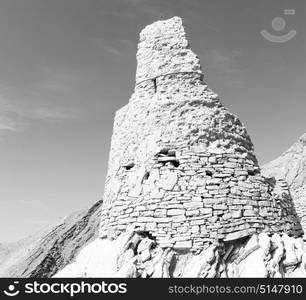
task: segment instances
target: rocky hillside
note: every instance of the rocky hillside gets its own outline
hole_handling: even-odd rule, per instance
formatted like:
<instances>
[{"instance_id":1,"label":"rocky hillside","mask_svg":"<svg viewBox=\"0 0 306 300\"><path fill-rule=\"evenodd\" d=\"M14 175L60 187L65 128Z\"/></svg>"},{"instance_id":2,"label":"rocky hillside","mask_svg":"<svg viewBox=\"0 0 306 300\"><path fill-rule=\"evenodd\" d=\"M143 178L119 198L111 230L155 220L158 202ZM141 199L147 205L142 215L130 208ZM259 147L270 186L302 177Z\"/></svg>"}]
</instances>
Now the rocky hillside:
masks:
<instances>
[{"instance_id":1,"label":"rocky hillside","mask_svg":"<svg viewBox=\"0 0 306 300\"><path fill-rule=\"evenodd\" d=\"M264 175L268 177L285 178L293 194L299 189L306 186L306 133L301 136L297 142L293 144L290 148L274 160L268 163L262 167L262 171Z\"/></svg>"},{"instance_id":2,"label":"rocky hillside","mask_svg":"<svg viewBox=\"0 0 306 300\"><path fill-rule=\"evenodd\" d=\"M0 244L0 277L50 277L69 263L71 263L82 248L95 238L99 224L100 218L100 211L102 199L93 205L90 209L73 213L55 225L47 228L29 237L14 243Z\"/></svg>"}]
</instances>

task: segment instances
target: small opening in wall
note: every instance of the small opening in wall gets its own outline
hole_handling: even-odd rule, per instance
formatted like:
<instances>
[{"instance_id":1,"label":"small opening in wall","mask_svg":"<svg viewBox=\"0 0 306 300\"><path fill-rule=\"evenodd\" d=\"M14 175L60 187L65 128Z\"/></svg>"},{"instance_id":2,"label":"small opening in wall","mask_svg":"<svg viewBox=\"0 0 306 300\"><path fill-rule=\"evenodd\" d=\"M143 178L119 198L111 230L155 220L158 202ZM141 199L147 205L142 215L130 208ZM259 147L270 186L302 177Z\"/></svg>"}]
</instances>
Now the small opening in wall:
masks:
<instances>
[{"instance_id":1,"label":"small opening in wall","mask_svg":"<svg viewBox=\"0 0 306 300\"><path fill-rule=\"evenodd\" d=\"M143 181L146 180L148 180L150 175L151 174L147 171L146 171L143 177Z\"/></svg>"},{"instance_id":2,"label":"small opening in wall","mask_svg":"<svg viewBox=\"0 0 306 300\"><path fill-rule=\"evenodd\" d=\"M151 81L153 81L154 91L155 94L157 91L157 85L156 78L155 78Z\"/></svg>"},{"instance_id":3,"label":"small opening in wall","mask_svg":"<svg viewBox=\"0 0 306 300\"><path fill-rule=\"evenodd\" d=\"M247 173L248 171L248 175L254 176L255 175L255 171L253 170L248 170Z\"/></svg>"},{"instance_id":4,"label":"small opening in wall","mask_svg":"<svg viewBox=\"0 0 306 300\"><path fill-rule=\"evenodd\" d=\"M132 169L135 165L135 163L133 162L131 162L123 166L126 170L128 170Z\"/></svg>"},{"instance_id":5,"label":"small opening in wall","mask_svg":"<svg viewBox=\"0 0 306 300\"><path fill-rule=\"evenodd\" d=\"M180 164L178 160L173 161L171 162L174 167L179 167Z\"/></svg>"},{"instance_id":6,"label":"small opening in wall","mask_svg":"<svg viewBox=\"0 0 306 300\"><path fill-rule=\"evenodd\" d=\"M205 172L207 176L212 176L213 174L213 172L209 170L206 170Z\"/></svg>"},{"instance_id":7,"label":"small opening in wall","mask_svg":"<svg viewBox=\"0 0 306 300\"><path fill-rule=\"evenodd\" d=\"M153 236L149 231L137 230L136 229L137 234L142 238L146 238L146 237L154 241L155 243L156 241L156 237ZM154 247L154 244L151 246Z\"/></svg>"},{"instance_id":8,"label":"small opening in wall","mask_svg":"<svg viewBox=\"0 0 306 300\"><path fill-rule=\"evenodd\" d=\"M178 167L180 165L179 161L176 157L176 151L172 149L163 149L158 153L157 154L158 162L163 163L163 165L168 164L166 163L171 163L174 167Z\"/></svg>"},{"instance_id":9,"label":"small opening in wall","mask_svg":"<svg viewBox=\"0 0 306 300\"><path fill-rule=\"evenodd\" d=\"M155 155L159 157L160 156L167 156L169 152L169 149L165 148L163 148Z\"/></svg>"}]
</instances>

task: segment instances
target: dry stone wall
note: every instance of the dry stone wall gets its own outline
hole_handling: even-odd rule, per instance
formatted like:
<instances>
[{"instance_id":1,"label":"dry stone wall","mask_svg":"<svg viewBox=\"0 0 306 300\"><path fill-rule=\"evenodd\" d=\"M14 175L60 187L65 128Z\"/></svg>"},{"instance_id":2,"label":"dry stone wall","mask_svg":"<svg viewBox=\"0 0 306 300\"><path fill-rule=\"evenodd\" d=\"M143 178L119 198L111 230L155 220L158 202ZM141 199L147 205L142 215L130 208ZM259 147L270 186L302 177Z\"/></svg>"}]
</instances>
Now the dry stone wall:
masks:
<instances>
[{"instance_id":1,"label":"dry stone wall","mask_svg":"<svg viewBox=\"0 0 306 300\"><path fill-rule=\"evenodd\" d=\"M293 196L294 198L294 202L296 209L298 217L299 216L302 227L304 231L304 239L306 242L306 236L305 232L306 228L306 186L304 186L296 190Z\"/></svg>"},{"instance_id":2,"label":"dry stone wall","mask_svg":"<svg viewBox=\"0 0 306 300\"><path fill-rule=\"evenodd\" d=\"M203 248L205 243L217 239L226 241L238 239L259 232L284 232L296 236L302 235L302 230L294 209L288 188L283 183L267 179L261 175L250 138L245 128L236 116L223 107L217 95L206 86L198 59L189 47L180 18L176 17L165 21L160 21L146 27L140 35L140 40L137 56L138 61L135 90L128 104L118 111L115 118L101 220L101 236L115 236L130 227L137 231L148 231L161 247L197 250Z\"/></svg>"},{"instance_id":3,"label":"dry stone wall","mask_svg":"<svg viewBox=\"0 0 306 300\"><path fill-rule=\"evenodd\" d=\"M198 72L201 76L202 72L200 62L196 54L190 49L188 40L180 18L175 17L170 20L158 21L153 24L146 26L140 33L137 56L138 63L136 77L136 83L138 84L146 80L169 74L182 72L189 73Z\"/></svg>"}]
</instances>

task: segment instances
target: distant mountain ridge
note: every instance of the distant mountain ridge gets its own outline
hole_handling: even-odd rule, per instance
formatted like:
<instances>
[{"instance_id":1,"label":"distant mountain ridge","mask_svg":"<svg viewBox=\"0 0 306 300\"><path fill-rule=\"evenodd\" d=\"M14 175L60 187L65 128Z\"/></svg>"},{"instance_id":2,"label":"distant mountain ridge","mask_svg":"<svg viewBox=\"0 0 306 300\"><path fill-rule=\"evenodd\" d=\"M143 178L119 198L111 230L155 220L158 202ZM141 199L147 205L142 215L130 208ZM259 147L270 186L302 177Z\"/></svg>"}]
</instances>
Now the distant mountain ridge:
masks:
<instances>
[{"instance_id":1,"label":"distant mountain ridge","mask_svg":"<svg viewBox=\"0 0 306 300\"><path fill-rule=\"evenodd\" d=\"M306 185L306 133L300 137L296 143L295 143L286 151L277 158L266 164L262 168L262 173L267 177L284 178L288 184L292 193L294 193L300 188Z\"/></svg>"},{"instance_id":2,"label":"distant mountain ridge","mask_svg":"<svg viewBox=\"0 0 306 300\"><path fill-rule=\"evenodd\" d=\"M12 243L4 243L0 244L0 277L51 277L67 264L72 262L81 249L96 237L96 235L100 220L100 210L102 199L88 209L72 213L57 224L49 227L33 235L19 241Z\"/></svg>"}]
</instances>

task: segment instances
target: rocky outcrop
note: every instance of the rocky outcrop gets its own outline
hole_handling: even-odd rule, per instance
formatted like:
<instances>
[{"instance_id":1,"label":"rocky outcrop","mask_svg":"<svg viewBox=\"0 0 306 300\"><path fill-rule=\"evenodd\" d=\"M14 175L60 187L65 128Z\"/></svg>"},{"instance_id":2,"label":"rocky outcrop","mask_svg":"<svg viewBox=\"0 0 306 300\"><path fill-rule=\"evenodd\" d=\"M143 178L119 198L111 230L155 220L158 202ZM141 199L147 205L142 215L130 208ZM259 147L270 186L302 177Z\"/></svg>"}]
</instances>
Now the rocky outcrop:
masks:
<instances>
[{"instance_id":1,"label":"rocky outcrop","mask_svg":"<svg viewBox=\"0 0 306 300\"><path fill-rule=\"evenodd\" d=\"M0 244L0 277L50 277L74 260L80 250L97 237L98 230L100 219L100 213L102 200L97 202L89 209L74 213L63 219L62 221L18 242L5 244Z\"/></svg>"},{"instance_id":2,"label":"rocky outcrop","mask_svg":"<svg viewBox=\"0 0 306 300\"><path fill-rule=\"evenodd\" d=\"M121 277L134 278L138 277L147 278L192 277L219 277L223 278L252 277L268 277L272 278L287 277L306 277L306 252L304 244L301 238L293 238L285 234L277 234L269 235L265 233L255 234L251 237L229 242L217 242L210 244L206 244L206 247L196 253L162 248L158 244L147 232L138 233L126 232L113 241L106 239L97 239L81 251L76 261L59 272L55 277Z\"/></svg>"}]
</instances>

